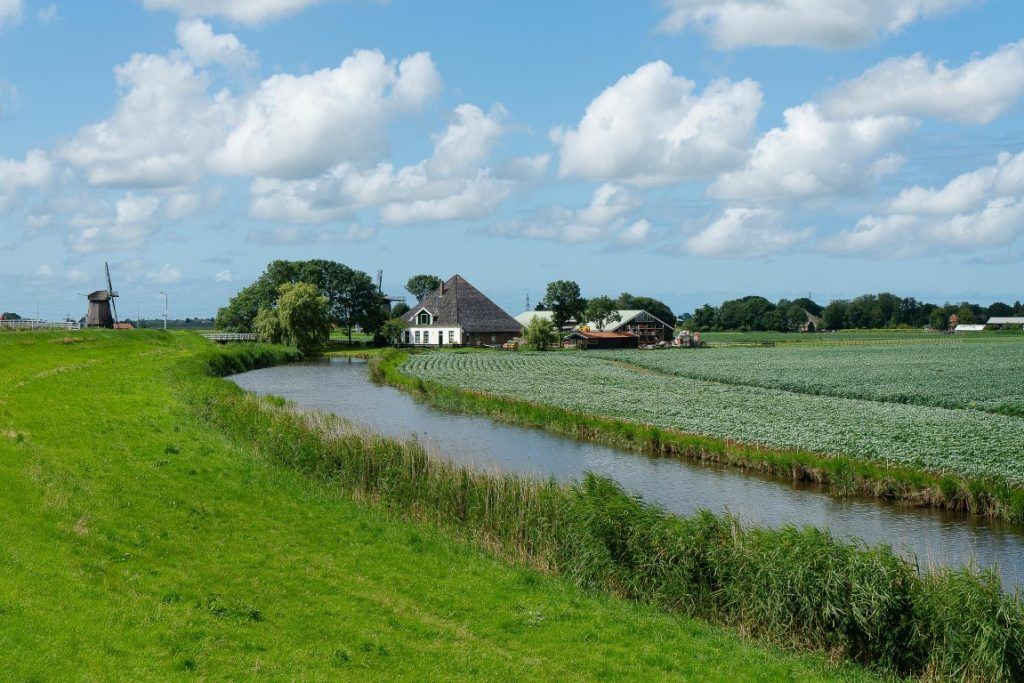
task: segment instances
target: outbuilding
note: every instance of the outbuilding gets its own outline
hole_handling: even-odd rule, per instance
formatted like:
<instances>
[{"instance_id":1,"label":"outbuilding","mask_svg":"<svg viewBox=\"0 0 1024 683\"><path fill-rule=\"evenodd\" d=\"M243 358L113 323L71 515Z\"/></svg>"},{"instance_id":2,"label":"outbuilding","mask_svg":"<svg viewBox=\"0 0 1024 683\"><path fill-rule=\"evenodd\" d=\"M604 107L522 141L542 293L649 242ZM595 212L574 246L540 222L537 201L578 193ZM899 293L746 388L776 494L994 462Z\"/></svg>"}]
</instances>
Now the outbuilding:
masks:
<instances>
[{"instance_id":1,"label":"outbuilding","mask_svg":"<svg viewBox=\"0 0 1024 683\"><path fill-rule=\"evenodd\" d=\"M638 349L640 338L636 335L628 332L585 330L581 329L573 332L565 338L567 346L583 349Z\"/></svg>"},{"instance_id":2,"label":"outbuilding","mask_svg":"<svg viewBox=\"0 0 1024 683\"><path fill-rule=\"evenodd\" d=\"M1024 328L1024 316L1014 316L1012 317L990 317L987 322L987 325L992 326L997 326L1005 329L1008 326L1018 326Z\"/></svg>"},{"instance_id":3,"label":"outbuilding","mask_svg":"<svg viewBox=\"0 0 1024 683\"><path fill-rule=\"evenodd\" d=\"M673 339L675 332L674 325L661 320L644 310L618 310L619 320L607 323L603 326L602 331L611 332L623 332L631 334L637 337L640 345L653 345ZM589 328L594 329L599 327L594 323L590 323Z\"/></svg>"}]
</instances>

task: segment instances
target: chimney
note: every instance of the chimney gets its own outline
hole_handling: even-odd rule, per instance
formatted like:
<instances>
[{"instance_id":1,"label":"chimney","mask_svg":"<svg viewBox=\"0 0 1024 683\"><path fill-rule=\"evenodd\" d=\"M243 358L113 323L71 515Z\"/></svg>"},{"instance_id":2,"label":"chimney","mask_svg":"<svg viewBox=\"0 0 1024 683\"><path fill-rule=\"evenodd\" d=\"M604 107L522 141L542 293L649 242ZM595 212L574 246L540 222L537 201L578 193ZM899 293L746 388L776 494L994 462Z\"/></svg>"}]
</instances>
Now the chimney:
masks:
<instances>
[{"instance_id":1,"label":"chimney","mask_svg":"<svg viewBox=\"0 0 1024 683\"><path fill-rule=\"evenodd\" d=\"M445 282L442 282L440 289L440 293L442 297L445 294L446 290Z\"/></svg>"}]
</instances>

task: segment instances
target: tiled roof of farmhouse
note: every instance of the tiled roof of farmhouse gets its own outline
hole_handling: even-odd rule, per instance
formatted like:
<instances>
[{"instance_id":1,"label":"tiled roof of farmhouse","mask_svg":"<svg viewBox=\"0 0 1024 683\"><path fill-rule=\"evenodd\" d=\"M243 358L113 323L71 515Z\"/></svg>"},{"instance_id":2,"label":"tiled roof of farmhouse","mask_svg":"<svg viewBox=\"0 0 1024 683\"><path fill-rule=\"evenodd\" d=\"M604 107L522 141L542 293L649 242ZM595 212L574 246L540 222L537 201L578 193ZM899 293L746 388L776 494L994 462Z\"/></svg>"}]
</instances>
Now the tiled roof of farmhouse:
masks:
<instances>
[{"instance_id":1,"label":"tiled roof of farmhouse","mask_svg":"<svg viewBox=\"0 0 1024 683\"><path fill-rule=\"evenodd\" d=\"M433 325L459 325L468 333L481 332L520 332L522 327L518 322L467 281L459 275L454 275L439 288L427 296L410 310L404 317L406 323L413 326L417 313L424 308L433 315Z\"/></svg>"}]
</instances>

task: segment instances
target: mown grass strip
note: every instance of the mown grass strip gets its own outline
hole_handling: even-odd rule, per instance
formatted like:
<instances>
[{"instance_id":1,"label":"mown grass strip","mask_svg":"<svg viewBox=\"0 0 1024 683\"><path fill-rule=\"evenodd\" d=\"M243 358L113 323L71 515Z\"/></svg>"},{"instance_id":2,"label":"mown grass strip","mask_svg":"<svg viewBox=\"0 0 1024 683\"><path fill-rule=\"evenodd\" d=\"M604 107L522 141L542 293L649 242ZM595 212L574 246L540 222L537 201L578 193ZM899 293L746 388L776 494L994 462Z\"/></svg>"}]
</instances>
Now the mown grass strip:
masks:
<instances>
[{"instance_id":1,"label":"mown grass strip","mask_svg":"<svg viewBox=\"0 0 1024 683\"><path fill-rule=\"evenodd\" d=\"M843 541L815 528L760 529L742 526L735 518L706 512L687 518L671 515L630 495L609 479L592 475L577 485L565 486L515 475L480 473L431 456L418 441L399 441L352 428L332 416L300 412L281 402L238 392L195 390L189 399L199 414L269 458L394 511L474 539L502 555L557 574L573 583L737 627L749 634L791 646L825 651L885 672L923 677L1019 681L1024 674L1024 602L1003 593L997 575L971 567L922 572L888 548ZM421 393L434 389L396 373L399 354L386 354L373 365L378 378L390 377ZM215 372L226 364L210 363Z\"/></svg>"}]
</instances>

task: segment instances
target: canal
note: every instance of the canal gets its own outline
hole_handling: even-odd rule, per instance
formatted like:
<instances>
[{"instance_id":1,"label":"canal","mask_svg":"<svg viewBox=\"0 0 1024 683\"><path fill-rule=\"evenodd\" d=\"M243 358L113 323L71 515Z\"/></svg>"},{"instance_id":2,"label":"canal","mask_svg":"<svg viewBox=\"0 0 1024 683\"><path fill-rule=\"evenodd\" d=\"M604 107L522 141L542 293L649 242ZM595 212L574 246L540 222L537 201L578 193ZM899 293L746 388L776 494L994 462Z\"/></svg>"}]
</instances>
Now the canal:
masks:
<instances>
[{"instance_id":1,"label":"canal","mask_svg":"<svg viewBox=\"0 0 1024 683\"><path fill-rule=\"evenodd\" d=\"M910 508L862 497L836 498L812 486L795 486L789 482L727 468L671 458L649 456L493 421L489 418L446 413L433 408L392 387L376 385L369 378L365 360L336 358L328 360L262 369L230 377L238 386L261 395L274 395L289 399L303 407L332 413L389 436L414 438L446 457L483 470L503 469L568 482L580 479L587 470L611 476L629 490L676 513L687 515L703 508L718 512L730 511L747 523L773 527L789 524L827 527L837 536L887 544L924 566L941 564L955 566L970 562L997 567L1007 590L1024 586L1024 527L958 513Z\"/></svg>"}]
</instances>

